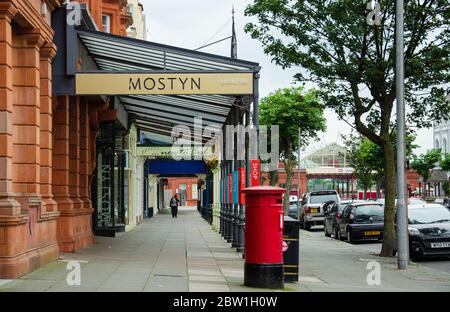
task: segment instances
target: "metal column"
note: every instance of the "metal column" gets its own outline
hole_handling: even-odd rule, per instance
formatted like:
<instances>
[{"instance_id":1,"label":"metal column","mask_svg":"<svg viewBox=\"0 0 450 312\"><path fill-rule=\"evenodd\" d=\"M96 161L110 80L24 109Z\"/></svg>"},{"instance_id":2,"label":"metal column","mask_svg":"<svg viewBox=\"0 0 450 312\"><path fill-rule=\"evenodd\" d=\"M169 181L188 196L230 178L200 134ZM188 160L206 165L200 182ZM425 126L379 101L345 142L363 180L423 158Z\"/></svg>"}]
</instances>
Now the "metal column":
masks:
<instances>
[{"instance_id":1,"label":"metal column","mask_svg":"<svg viewBox=\"0 0 450 312\"><path fill-rule=\"evenodd\" d=\"M239 195L237 195L237 200L233 204L233 220L232 224L233 232L233 236L232 247L238 247L238 241L239 231L238 227L239 221ZM233 168L233 178L238 178L235 182L237 185L237 193L239 188L239 174L235 174L240 166L240 162L238 159L238 154L237 152L238 148L237 143L239 133L233 131L233 145L234 149L233 156L234 154ZM239 126L240 122L240 109L236 108L234 111L234 130L237 130L236 126Z\"/></svg>"},{"instance_id":2,"label":"metal column","mask_svg":"<svg viewBox=\"0 0 450 312\"><path fill-rule=\"evenodd\" d=\"M408 231L407 206L405 198L405 117L404 94L404 8L404 0L397 0L396 3L396 51L396 88L397 116L397 195L398 199L397 204L397 220L398 256L398 269L407 269L409 256L408 253L409 244L408 239Z\"/></svg>"},{"instance_id":3,"label":"metal column","mask_svg":"<svg viewBox=\"0 0 450 312\"><path fill-rule=\"evenodd\" d=\"M245 204L241 204L239 207L239 212L238 221L239 219L238 228L238 242L237 251L244 253L245 235ZM246 184L247 188L250 184L249 183L250 176L249 171L250 166L249 165L249 159L250 161L248 150L249 152L249 140L247 136L244 131L245 141L245 160L239 162L245 168L246 174ZM248 129L250 117L250 113L246 106L244 107L245 111L244 115L245 119L245 129Z\"/></svg>"},{"instance_id":4,"label":"metal column","mask_svg":"<svg viewBox=\"0 0 450 312\"><path fill-rule=\"evenodd\" d=\"M234 227L233 229L234 223L233 225L234 217L234 210L233 197L229 198L228 211L228 237L227 242L233 245ZM233 178L233 169L235 165L234 155L233 154L233 159L228 161L229 170L228 172ZM230 121L229 125L233 125L234 127L235 121L235 108L233 107L230 113ZM231 148L234 150L234 140L233 138L228 138L228 142L231 143ZM229 184L230 186L230 181Z\"/></svg>"}]
</instances>

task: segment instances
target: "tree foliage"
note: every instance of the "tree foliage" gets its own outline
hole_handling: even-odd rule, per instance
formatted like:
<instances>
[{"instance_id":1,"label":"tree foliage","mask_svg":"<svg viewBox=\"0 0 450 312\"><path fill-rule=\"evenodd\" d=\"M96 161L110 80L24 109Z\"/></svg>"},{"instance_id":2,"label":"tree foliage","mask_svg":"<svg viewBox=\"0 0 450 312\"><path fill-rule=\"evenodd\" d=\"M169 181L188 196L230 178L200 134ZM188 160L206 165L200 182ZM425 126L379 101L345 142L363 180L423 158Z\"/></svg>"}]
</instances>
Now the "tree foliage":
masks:
<instances>
[{"instance_id":1,"label":"tree foliage","mask_svg":"<svg viewBox=\"0 0 450 312\"><path fill-rule=\"evenodd\" d=\"M445 153L443 158L440 163L440 165L441 169L445 171L450 172L450 154L446 153ZM446 181L443 185L444 192L446 196L450 196L450 181Z\"/></svg>"},{"instance_id":2,"label":"tree foliage","mask_svg":"<svg viewBox=\"0 0 450 312\"><path fill-rule=\"evenodd\" d=\"M377 146L367 139L366 139L361 136L351 135L345 139L344 143L346 151L346 157L350 165L354 170L354 174L360 186L364 191L364 197L367 191L373 186L376 180L376 174L377 170L380 170L380 159L376 157L376 150Z\"/></svg>"},{"instance_id":3,"label":"tree foliage","mask_svg":"<svg viewBox=\"0 0 450 312\"><path fill-rule=\"evenodd\" d=\"M413 160L411 166L416 172L422 176L424 184L425 182L426 184L429 179L432 169L434 169L441 159L441 149L432 149L423 154L419 156L413 156Z\"/></svg>"},{"instance_id":4,"label":"tree foliage","mask_svg":"<svg viewBox=\"0 0 450 312\"><path fill-rule=\"evenodd\" d=\"M444 158L442 159L440 163L440 168L441 166L442 170L446 171L450 171L450 154L446 154L448 153L444 154Z\"/></svg>"},{"instance_id":5,"label":"tree foliage","mask_svg":"<svg viewBox=\"0 0 450 312\"><path fill-rule=\"evenodd\" d=\"M315 90L306 91L302 88L284 88L277 91L262 99L259 108L259 117L260 123L267 126L279 125L279 143L280 159L284 164L287 176L286 186L288 191L285 198L285 210L288 210L289 198L289 193L291 186L291 179L293 167L296 163L295 158L295 152L298 148L299 128L301 131L301 145L304 146L312 140L316 139L319 132L324 131L326 127L326 121L324 115L324 105L320 103Z\"/></svg>"},{"instance_id":6,"label":"tree foliage","mask_svg":"<svg viewBox=\"0 0 450 312\"><path fill-rule=\"evenodd\" d=\"M395 152L390 136L393 127L394 107L396 96L395 69L395 0L381 0L381 26L369 26L366 19L368 13L366 9L368 0L254 0L253 4L247 7L245 15L257 17L257 22L246 25L246 31L263 44L265 53L271 55L274 62L285 68L294 66L301 68L294 78L300 81L312 81L319 87L321 96L326 106L333 109L344 120L353 124L356 130L378 146L382 148L385 168L386 194L384 234L381 256L392 256L396 247L395 240ZM448 25L450 18L450 2L446 0L405 0L404 40L405 46L404 56L405 62L405 95L407 106L407 120L409 124L420 127L430 126L433 120L448 119L450 115L450 107L445 101L446 89L450 81L450 33Z\"/></svg>"}]
</instances>

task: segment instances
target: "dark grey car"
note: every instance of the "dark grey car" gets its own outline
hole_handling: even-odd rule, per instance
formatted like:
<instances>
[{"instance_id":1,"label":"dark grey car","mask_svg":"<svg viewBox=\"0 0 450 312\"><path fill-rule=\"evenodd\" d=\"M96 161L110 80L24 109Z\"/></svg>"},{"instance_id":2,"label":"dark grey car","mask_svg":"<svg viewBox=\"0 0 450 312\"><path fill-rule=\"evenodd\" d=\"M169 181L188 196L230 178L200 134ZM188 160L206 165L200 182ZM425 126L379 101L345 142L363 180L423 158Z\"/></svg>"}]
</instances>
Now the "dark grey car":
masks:
<instances>
[{"instance_id":1,"label":"dark grey car","mask_svg":"<svg viewBox=\"0 0 450 312\"><path fill-rule=\"evenodd\" d=\"M334 201L329 201L323 205L324 211L324 234L328 237L332 235L337 239L338 231L339 224L341 220L343 210L350 204L362 203L365 201L357 200L342 200L339 204Z\"/></svg>"}]
</instances>

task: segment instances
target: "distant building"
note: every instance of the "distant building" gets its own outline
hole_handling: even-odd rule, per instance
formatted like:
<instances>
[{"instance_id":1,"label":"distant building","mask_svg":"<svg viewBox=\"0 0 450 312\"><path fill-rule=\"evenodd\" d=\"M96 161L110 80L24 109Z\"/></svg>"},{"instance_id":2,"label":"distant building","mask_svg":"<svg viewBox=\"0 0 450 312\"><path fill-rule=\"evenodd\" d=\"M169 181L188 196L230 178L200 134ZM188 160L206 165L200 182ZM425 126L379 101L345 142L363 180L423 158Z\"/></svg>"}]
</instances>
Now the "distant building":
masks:
<instances>
[{"instance_id":1,"label":"distant building","mask_svg":"<svg viewBox=\"0 0 450 312\"><path fill-rule=\"evenodd\" d=\"M324 146L319 149L304 155L301 159L300 182L300 189L301 193L322 190L336 190L344 200L358 195L361 190L358 185L354 170L348 161L345 148L336 143L332 143ZM414 193L419 195L419 191L423 185L422 179L419 174L413 170L407 170L407 184L410 196ZM280 162L277 172L277 176L276 185L285 188L287 184L286 173L283 163ZM294 168L291 179L291 186L290 195L297 195L298 183L298 169ZM263 182L266 186L270 184L270 177L268 172L262 172ZM375 184L369 191L373 191L377 188ZM370 192L371 196L376 196L375 192ZM384 197L383 193L379 195Z\"/></svg>"},{"instance_id":2,"label":"distant building","mask_svg":"<svg viewBox=\"0 0 450 312\"><path fill-rule=\"evenodd\" d=\"M439 122L434 123L433 128L433 139L434 143L433 144L434 148L441 149L443 153L450 153L450 146L449 142L450 138L450 120Z\"/></svg>"},{"instance_id":3,"label":"distant building","mask_svg":"<svg viewBox=\"0 0 450 312\"><path fill-rule=\"evenodd\" d=\"M332 168L344 168L348 167L347 156L347 152L345 148L341 146L336 143L331 143L315 151L310 153L302 158L301 165L307 168L334 167Z\"/></svg>"},{"instance_id":4,"label":"distant building","mask_svg":"<svg viewBox=\"0 0 450 312\"><path fill-rule=\"evenodd\" d=\"M143 40L147 40L147 31L145 14L143 13L144 9L143 5L137 0L128 0L127 9L127 14L131 16L133 20L133 24L127 29L127 36L133 38Z\"/></svg>"}]
</instances>

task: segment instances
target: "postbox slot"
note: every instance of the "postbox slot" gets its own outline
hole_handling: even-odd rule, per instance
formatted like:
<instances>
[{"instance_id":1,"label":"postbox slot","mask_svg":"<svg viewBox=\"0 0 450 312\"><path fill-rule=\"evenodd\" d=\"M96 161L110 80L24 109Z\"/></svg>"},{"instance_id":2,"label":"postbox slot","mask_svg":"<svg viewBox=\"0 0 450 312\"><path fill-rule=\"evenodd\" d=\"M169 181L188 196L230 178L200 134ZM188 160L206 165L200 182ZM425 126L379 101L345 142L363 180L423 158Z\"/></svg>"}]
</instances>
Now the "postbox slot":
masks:
<instances>
[{"instance_id":1,"label":"postbox slot","mask_svg":"<svg viewBox=\"0 0 450 312\"><path fill-rule=\"evenodd\" d=\"M277 206L282 205L282 199L275 199L271 198L270 201L270 206Z\"/></svg>"}]
</instances>

